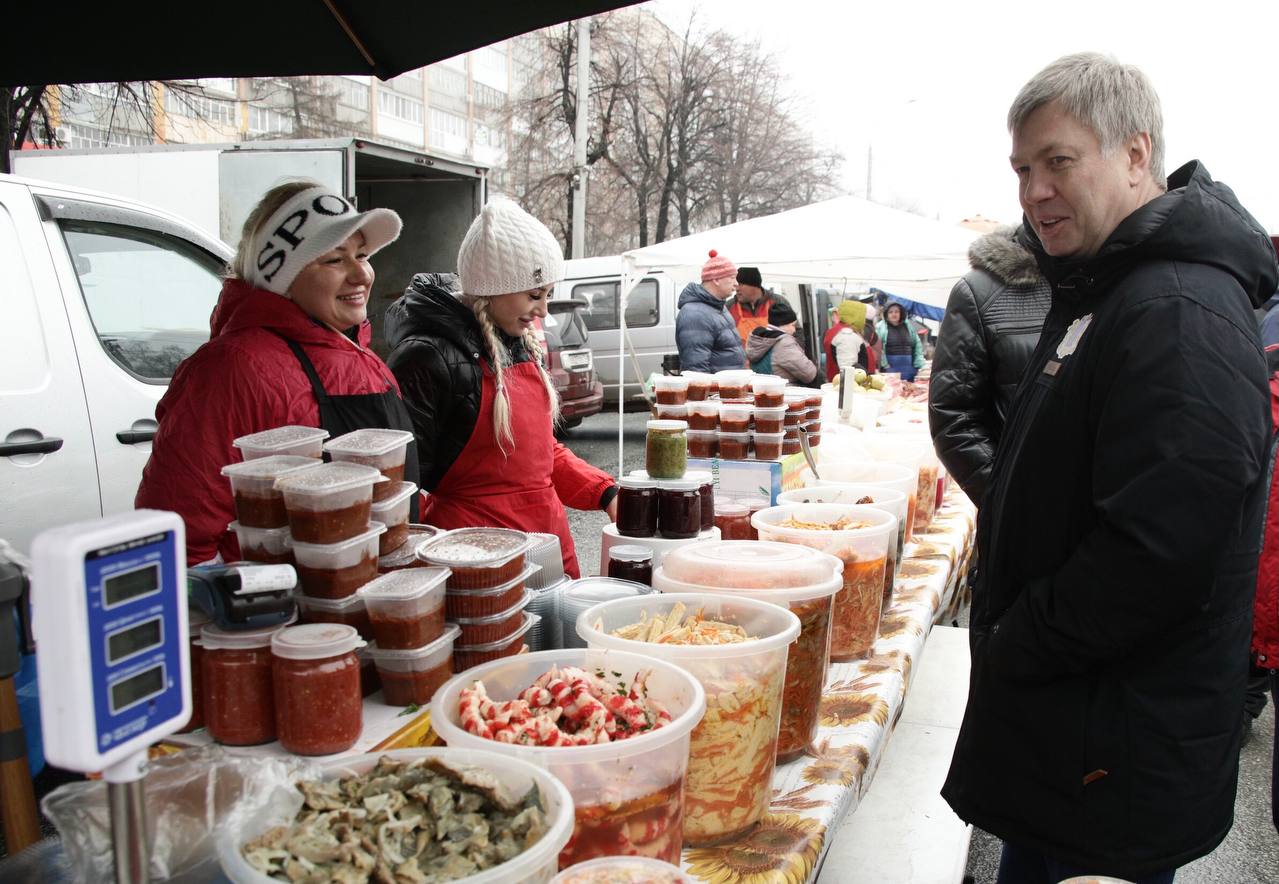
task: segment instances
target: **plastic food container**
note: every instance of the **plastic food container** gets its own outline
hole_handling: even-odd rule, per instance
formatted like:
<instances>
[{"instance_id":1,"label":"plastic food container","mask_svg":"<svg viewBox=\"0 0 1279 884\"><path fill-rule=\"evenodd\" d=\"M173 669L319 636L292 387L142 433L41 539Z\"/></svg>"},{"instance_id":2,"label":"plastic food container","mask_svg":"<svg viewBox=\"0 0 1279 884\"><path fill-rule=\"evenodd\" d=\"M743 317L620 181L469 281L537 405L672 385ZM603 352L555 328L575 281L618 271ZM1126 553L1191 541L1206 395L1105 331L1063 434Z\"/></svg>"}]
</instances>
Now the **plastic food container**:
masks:
<instances>
[{"instance_id":1,"label":"plastic food container","mask_svg":"<svg viewBox=\"0 0 1279 884\"><path fill-rule=\"evenodd\" d=\"M373 485L387 482L379 471L370 466L350 463L329 463L275 480L275 488L283 493L291 533L294 541L311 544L330 544L356 537L367 530L370 519Z\"/></svg>"},{"instance_id":2,"label":"plastic food container","mask_svg":"<svg viewBox=\"0 0 1279 884\"><path fill-rule=\"evenodd\" d=\"M777 763L785 763L801 756L812 743L817 731L820 702L829 659L832 598L842 585L841 563L832 556L798 545L752 541L714 541L690 544L668 554L654 576L654 587L663 592L714 594L747 597L788 608L800 621L799 639L788 648Z\"/></svg>"},{"instance_id":3,"label":"plastic food container","mask_svg":"<svg viewBox=\"0 0 1279 884\"><path fill-rule=\"evenodd\" d=\"M687 454L687 422L682 420L649 420L646 427L646 471L652 479L676 479L681 478L686 468Z\"/></svg>"},{"instance_id":4,"label":"plastic food container","mask_svg":"<svg viewBox=\"0 0 1279 884\"><path fill-rule=\"evenodd\" d=\"M740 404L721 401L719 419L721 432L728 433L744 433L750 429L754 410L754 406L749 404Z\"/></svg>"},{"instance_id":5,"label":"plastic food container","mask_svg":"<svg viewBox=\"0 0 1279 884\"><path fill-rule=\"evenodd\" d=\"M719 410L721 406L717 400L705 400L688 402L688 414L687 419L690 431L711 431L719 429Z\"/></svg>"},{"instance_id":6,"label":"plastic food container","mask_svg":"<svg viewBox=\"0 0 1279 884\"><path fill-rule=\"evenodd\" d=\"M203 627L209 623L209 618L197 608L188 608L188 642L190 667L191 715L187 722L177 733L188 733L204 727L203 686L202 664L204 650L200 640Z\"/></svg>"},{"instance_id":7,"label":"plastic food container","mask_svg":"<svg viewBox=\"0 0 1279 884\"><path fill-rule=\"evenodd\" d=\"M733 370L718 371L715 375L715 379L718 386L720 400L752 400L752 392L751 385L754 378L754 372L747 370Z\"/></svg>"},{"instance_id":8,"label":"plastic food container","mask_svg":"<svg viewBox=\"0 0 1279 884\"><path fill-rule=\"evenodd\" d=\"M278 738L283 748L297 755L329 755L351 749L362 732L363 706L359 661L356 650L366 644L353 627L347 625L322 623L280 629L272 636L273 676Z\"/></svg>"},{"instance_id":9,"label":"plastic food container","mask_svg":"<svg viewBox=\"0 0 1279 884\"><path fill-rule=\"evenodd\" d=\"M245 461L276 455L293 455L306 457L319 460L323 455L322 442L330 436L327 430L320 428L290 425L243 436L233 440L233 446L239 448Z\"/></svg>"},{"instance_id":10,"label":"plastic food container","mask_svg":"<svg viewBox=\"0 0 1279 884\"><path fill-rule=\"evenodd\" d=\"M654 391L656 402L659 406L677 406L684 405L687 401L688 395L689 379L682 376L659 376L654 378Z\"/></svg>"},{"instance_id":11,"label":"plastic food container","mask_svg":"<svg viewBox=\"0 0 1279 884\"><path fill-rule=\"evenodd\" d=\"M873 452L883 451L884 444L874 441L885 437L895 453L888 458L900 463L915 463L919 470L916 489L916 501L915 516L912 525L912 536L920 532L930 524L936 509L936 488L939 478L940 464L925 425L922 429L909 425L872 427L864 434Z\"/></svg>"},{"instance_id":12,"label":"plastic food container","mask_svg":"<svg viewBox=\"0 0 1279 884\"><path fill-rule=\"evenodd\" d=\"M565 648L582 648L586 645L576 634L576 622L581 612L604 601L653 594L652 586L628 580L606 577L588 577L568 582L558 597L558 618L562 625L562 641Z\"/></svg>"},{"instance_id":13,"label":"plastic food container","mask_svg":"<svg viewBox=\"0 0 1279 884\"><path fill-rule=\"evenodd\" d=\"M320 462L315 458L289 455L272 455L222 467L221 474L229 478L234 498L238 523L244 527L265 529L285 527L289 524L283 494L275 489L276 479L320 466Z\"/></svg>"},{"instance_id":14,"label":"plastic food container","mask_svg":"<svg viewBox=\"0 0 1279 884\"><path fill-rule=\"evenodd\" d=\"M690 457L701 458L713 458L719 456L719 434L714 430L694 430L690 429L687 433L688 453Z\"/></svg>"},{"instance_id":15,"label":"plastic food container","mask_svg":"<svg viewBox=\"0 0 1279 884\"><path fill-rule=\"evenodd\" d=\"M240 549L240 560L264 564L293 564L292 543L288 527L264 529L245 526L234 520L228 525L228 529L235 531Z\"/></svg>"},{"instance_id":16,"label":"plastic food container","mask_svg":"<svg viewBox=\"0 0 1279 884\"><path fill-rule=\"evenodd\" d=\"M721 432L719 436L720 457L727 460L743 460L748 459L750 451L750 432L733 433Z\"/></svg>"},{"instance_id":17,"label":"plastic food container","mask_svg":"<svg viewBox=\"0 0 1279 884\"><path fill-rule=\"evenodd\" d=\"M382 650L416 648L434 641L444 630L445 581L450 573L447 568L429 567L401 570L377 577L359 590L359 596L367 607L372 636Z\"/></svg>"},{"instance_id":18,"label":"plastic food container","mask_svg":"<svg viewBox=\"0 0 1279 884\"><path fill-rule=\"evenodd\" d=\"M527 582L529 587L539 590L564 581L563 564L559 537L555 534L529 533L530 546L525 555L526 564L540 566L541 570L529 575Z\"/></svg>"},{"instance_id":19,"label":"plastic food container","mask_svg":"<svg viewBox=\"0 0 1279 884\"><path fill-rule=\"evenodd\" d=\"M395 750L350 756L322 763L323 777L328 780L369 773L383 756L403 761L433 758L460 767L475 766L492 775L508 796L516 800L537 789L549 829L533 845L504 863L458 881L467 884L540 884L553 878L558 867L558 857L573 832L574 818L572 799L564 785L546 771L527 761L492 751L446 747ZM278 884L277 880L260 873L244 859L240 849L243 844L259 837L272 827L289 823L303 803L298 789L281 787L289 796L289 800L271 803L269 810L250 815L233 808L227 825L216 838L217 855L222 871L233 884Z\"/></svg>"},{"instance_id":20,"label":"plastic food container","mask_svg":"<svg viewBox=\"0 0 1279 884\"><path fill-rule=\"evenodd\" d=\"M436 639L419 647L408 649L386 649L374 644L369 646L368 653L377 669L385 701L388 705L405 706L412 704L423 705L430 702L436 691L453 675L453 650L461 629L450 623Z\"/></svg>"},{"instance_id":21,"label":"plastic food container","mask_svg":"<svg viewBox=\"0 0 1279 884\"><path fill-rule=\"evenodd\" d=\"M783 607L745 597L665 594L608 601L579 614L576 629L591 648L610 648L645 655L657 655L687 671L704 687L706 705L705 716L692 732L685 790L684 844L690 846L703 846L741 837L756 826L770 802L782 704L787 650L801 632L798 617ZM741 626L751 639L733 644L709 645L660 644L619 638L612 631L657 616L667 616L677 604L684 604L689 615L700 609L705 618Z\"/></svg>"},{"instance_id":22,"label":"plastic food container","mask_svg":"<svg viewBox=\"0 0 1279 884\"><path fill-rule=\"evenodd\" d=\"M372 635L368 611L363 599L357 594L340 599L311 598L298 593L295 597L300 613L300 620L310 623L334 623L352 626L362 637L367 638Z\"/></svg>"},{"instance_id":23,"label":"plastic food container","mask_svg":"<svg viewBox=\"0 0 1279 884\"><path fill-rule=\"evenodd\" d=\"M686 405L670 405L656 404L654 407L654 417L658 420L678 421L687 422L688 410Z\"/></svg>"},{"instance_id":24,"label":"plastic food container","mask_svg":"<svg viewBox=\"0 0 1279 884\"><path fill-rule=\"evenodd\" d=\"M450 568L452 572L447 582L448 589L468 589L494 587L514 580L524 569L524 555L531 545L529 535L523 532L504 528L464 528L442 533L418 548L418 557L429 564Z\"/></svg>"},{"instance_id":25,"label":"plastic food container","mask_svg":"<svg viewBox=\"0 0 1279 884\"><path fill-rule=\"evenodd\" d=\"M750 513L747 506L726 500L716 503L714 513L715 526L719 528L721 540L750 540L752 529L750 525Z\"/></svg>"},{"instance_id":26,"label":"plastic food container","mask_svg":"<svg viewBox=\"0 0 1279 884\"><path fill-rule=\"evenodd\" d=\"M830 660L838 662L861 659L869 655L877 636L881 614L888 546L896 530L896 517L876 507L832 504L801 504L775 507L759 511L752 516L752 522L761 540L801 544L833 555L843 562L843 585L834 602ZM832 524L846 517L865 526L835 530L817 528L787 527L781 524L791 519L811 524Z\"/></svg>"},{"instance_id":27,"label":"plastic food container","mask_svg":"<svg viewBox=\"0 0 1279 884\"><path fill-rule=\"evenodd\" d=\"M755 431L762 433L777 434L784 432L785 426L784 418L787 412L784 406L768 407L763 407L757 404L753 409L753 421Z\"/></svg>"},{"instance_id":28,"label":"plastic food container","mask_svg":"<svg viewBox=\"0 0 1279 884\"><path fill-rule=\"evenodd\" d=\"M784 389L783 398L783 403L789 413L802 415L807 411L808 405L808 392L804 389L795 387Z\"/></svg>"},{"instance_id":29,"label":"plastic food container","mask_svg":"<svg viewBox=\"0 0 1279 884\"><path fill-rule=\"evenodd\" d=\"M375 487L375 497L370 509L370 518L387 526L387 531L379 538L379 557L385 556L401 547L407 542L409 535L409 520L412 497L419 490L415 484L410 482L401 482L396 486L391 486L391 491L380 499L376 498L376 488L387 487L389 483L383 483Z\"/></svg>"},{"instance_id":30,"label":"plastic food container","mask_svg":"<svg viewBox=\"0 0 1279 884\"><path fill-rule=\"evenodd\" d=\"M708 399L716 390L716 384L713 374L689 371L682 371L681 376L688 380L687 397L688 401L702 401Z\"/></svg>"},{"instance_id":31,"label":"plastic food container","mask_svg":"<svg viewBox=\"0 0 1279 884\"><path fill-rule=\"evenodd\" d=\"M880 486L902 492L907 498L908 509L906 538L910 538L915 517L918 485L918 466L898 463L877 461L839 461L829 462L822 460L819 470L823 478L810 481L816 487L825 487L830 485L857 484Z\"/></svg>"},{"instance_id":32,"label":"plastic food container","mask_svg":"<svg viewBox=\"0 0 1279 884\"><path fill-rule=\"evenodd\" d=\"M891 513L897 520L895 540L888 545L888 564L886 568L883 607L885 611L891 600L894 581L903 557L909 501L907 495L900 491L880 486L850 483L843 485L829 485L796 489L781 493L778 498L778 505L810 503L827 503L856 505L867 498L871 498L867 504Z\"/></svg>"},{"instance_id":33,"label":"plastic food container","mask_svg":"<svg viewBox=\"0 0 1279 884\"><path fill-rule=\"evenodd\" d=\"M697 880L685 874L678 866L642 857L628 857L608 856L577 864L561 872L552 879L551 884L696 884Z\"/></svg>"},{"instance_id":34,"label":"plastic food container","mask_svg":"<svg viewBox=\"0 0 1279 884\"><path fill-rule=\"evenodd\" d=\"M539 565L526 565L514 578L496 586L470 589L447 589L445 596L445 609L446 619L453 620L460 617L470 618L487 616L507 610L522 598L527 582L541 570Z\"/></svg>"},{"instance_id":35,"label":"plastic food container","mask_svg":"<svg viewBox=\"0 0 1279 884\"><path fill-rule=\"evenodd\" d=\"M408 443L414 440L413 432L389 429L367 428L354 431L327 442L322 449L331 456L333 461L351 462L373 466L381 471L388 482L374 488L374 500L381 500L396 492L396 483L403 482Z\"/></svg>"},{"instance_id":36,"label":"plastic food container","mask_svg":"<svg viewBox=\"0 0 1279 884\"><path fill-rule=\"evenodd\" d=\"M604 855L641 855L677 864L680 859L684 811L683 784L688 762L690 732L702 718L706 699L701 685L683 669L662 660L615 650L570 649L540 652L485 664L454 677L436 694L431 707L431 723L451 747L486 748L523 758L544 768L566 785L575 803L575 824L570 846L559 855L561 868ZM645 672L648 696L668 710L672 721L661 727L611 743L553 747L538 747L501 743L472 734L460 725L461 694L481 680L490 699L497 702L513 699L553 668L568 666L604 674L629 686L637 674Z\"/></svg>"},{"instance_id":37,"label":"plastic food container","mask_svg":"<svg viewBox=\"0 0 1279 884\"><path fill-rule=\"evenodd\" d=\"M508 609L494 614L480 617L456 617L451 621L461 628L461 635L457 641L465 647L505 641L524 624L524 612L532 600L534 594L531 590L525 589L522 598Z\"/></svg>"},{"instance_id":38,"label":"plastic food container","mask_svg":"<svg viewBox=\"0 0 1279 884\"><path fill-rule=\"evenodd\" d=\"M266 743L277 739L271 646L272 637L283 626L254 630L228 631L208 623L201 631L200 641L204 649L202 667L205 728L213 739L226 745L242 746Z\"/></svg>"},{"instance_id":39,"label":"plastic food container","mask_svg":"<svg viewBox=\"0 0 1279 884\"><path fill-rule=\"evenodd\" d=\"M397 549L379 557L378 564L378 573L386 573L409 568L428 567L427 563L417 558L417 551L426 541L442 533L439 529L429 525L409 523L407 527L408 536L405 543Z\"/></svg>"},{"instance_id":40,"label":"plastic food container","mask_svg":"<svg viewBox=\"0 0 1279 884\"><path fill-rule=\"evenodd\" d=\"M315 544L294 542L295 568L303 594L317 598L338 599L352 595L362 586L377 577L378 557L378 539L386 528L379 523L370 523L369 530L353 538L330 544Z\"/></svg>"},{"instance_id":41,"label":"plastic food container","mask_svg":"<svg viewBox=\"0 0 1279 884\"><path fill-rule=\"evenodd\" d=\"M771 433L752 432L751 437L755 459L760 460L778 460L782 455L782 449L784 436L783 432Z\"/></svg>"},{"instance_id":42,"label":"plastic food container","mask_svg":"<svg viewBox=\"0 0 1279 884\"><path fill-rule=\"evenodd\" d=\"M539 616L525 611L523 624L511 635L498 641L472 645L454 645L454 664L456 671L463 672L473 667L502 658L519 654L524 646L524 638L539 620Z\"/></svg>"},{"instance_id":43,"label":"plastic food container","mask_svg":"<svg viewBox=\"0 0 1279 884\"><path fill-rule=\"evenodd\" d=\"M751 382L755 405L769 408L782 406L784 402L784 392L787 386L786 379L777 376L767 375L755 375Z\"/></svg>"}]
</instances>

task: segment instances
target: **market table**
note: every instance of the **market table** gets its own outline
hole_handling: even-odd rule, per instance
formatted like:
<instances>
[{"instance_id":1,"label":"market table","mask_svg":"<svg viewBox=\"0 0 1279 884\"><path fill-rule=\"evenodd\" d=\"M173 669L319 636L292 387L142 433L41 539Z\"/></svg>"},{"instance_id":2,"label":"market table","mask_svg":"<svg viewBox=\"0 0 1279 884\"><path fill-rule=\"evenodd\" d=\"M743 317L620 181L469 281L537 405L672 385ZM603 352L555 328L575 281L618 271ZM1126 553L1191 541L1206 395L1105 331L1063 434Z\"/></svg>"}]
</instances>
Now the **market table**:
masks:
<instances>
[{"instance_id":1,"label":"market table","mask_svg":"<svg viewBox=\"0 0 1279 884\"><path fill-rule=\"evenodd\" d=\"M693 876L719 884L792 884L816 880L833 838L845 816L854 811L869 788L903 708L913 673L933 624L951 618L965 602L966 577L973 550L975 508L958 489L951 490L928 529L906 548L891 606L884 617L880 635L868 660L832 665L821 703L820 728L809 755L777 768L774 777L774 800L760 825L746 837L714 847L684 849L682 866Z\"/></svg>"}]
</instances>

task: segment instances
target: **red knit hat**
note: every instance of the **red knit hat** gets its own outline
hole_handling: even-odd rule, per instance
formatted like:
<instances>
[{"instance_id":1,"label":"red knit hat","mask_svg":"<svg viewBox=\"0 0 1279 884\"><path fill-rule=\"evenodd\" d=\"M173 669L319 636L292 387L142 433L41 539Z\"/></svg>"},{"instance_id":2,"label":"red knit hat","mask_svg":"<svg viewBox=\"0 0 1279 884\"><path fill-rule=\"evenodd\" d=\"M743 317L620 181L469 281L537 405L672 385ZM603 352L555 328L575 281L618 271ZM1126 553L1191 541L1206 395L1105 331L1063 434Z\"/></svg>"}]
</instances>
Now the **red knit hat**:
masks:
<instances>
[{"instance_id":1,"label":"red knit hat","mask_svg":"<svg viewBox=\"0 0 1279 884\"><path fill-rule=\"evenodd\" d=\"M711 249L709 253L709 259L703 266L701 272L701 281L704 283L727 277L736 277L737 269L730 260L718 254L716 250Z\"/></svg>"}]
</instances>

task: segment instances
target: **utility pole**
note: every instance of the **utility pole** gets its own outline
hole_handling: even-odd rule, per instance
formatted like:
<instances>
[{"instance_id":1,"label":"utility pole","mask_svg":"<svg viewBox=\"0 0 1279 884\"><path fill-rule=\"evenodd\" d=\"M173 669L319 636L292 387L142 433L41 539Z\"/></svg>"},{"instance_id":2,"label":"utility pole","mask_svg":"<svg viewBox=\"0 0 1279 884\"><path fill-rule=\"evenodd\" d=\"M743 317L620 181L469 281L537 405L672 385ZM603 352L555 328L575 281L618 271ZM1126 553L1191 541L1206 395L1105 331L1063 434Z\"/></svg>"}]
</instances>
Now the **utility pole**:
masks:
<instances>
[{"instance_id":1,"label":"utility pole","mask_svg":"<svg viewBox=\"0 0 1279 884\"><path fill-rule=\"evenodd\" d=\"M578 55L574 168L573 180L574 187L571 254L573 260L585 257L585 229L588 169L586 159L589 124L590 18L584 18L577 21Z\"/></svg>"}]
</instances>

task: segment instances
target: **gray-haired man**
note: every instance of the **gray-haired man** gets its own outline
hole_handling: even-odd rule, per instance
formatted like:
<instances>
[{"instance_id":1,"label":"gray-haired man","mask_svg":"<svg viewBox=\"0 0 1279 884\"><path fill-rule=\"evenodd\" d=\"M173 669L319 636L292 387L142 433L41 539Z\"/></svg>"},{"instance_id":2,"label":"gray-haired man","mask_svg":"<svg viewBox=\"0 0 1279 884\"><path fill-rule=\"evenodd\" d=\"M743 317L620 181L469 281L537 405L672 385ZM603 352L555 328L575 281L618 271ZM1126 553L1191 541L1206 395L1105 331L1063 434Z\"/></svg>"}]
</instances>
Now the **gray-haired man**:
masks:
<instances>
[{"instance_id":1,"label":"gray-haired man","mask_svg":"<svg viewBox=\"0 0 1279 884\"><path fill-rule=\"evenodd\" d=\"M1005 839L999 883L1052 882L1080 874L1117 876L1140 882L1170 882L1177 867L1214 849L1231 827L1260 527L1268 411L1266 372L1251 309L1275 291L1279 273L1267 236L1229 191L1193 161L1164 179L1162 121L1158 98L1144 74L1104 56L1087 53L1059 59L1022 87L1008 118L1027 240L1053 290L1052 307L1013 406L979 517L980 573L972 610L972 673L967 709L943 795L961 817Z\"/></svg>"}]
</instances>

